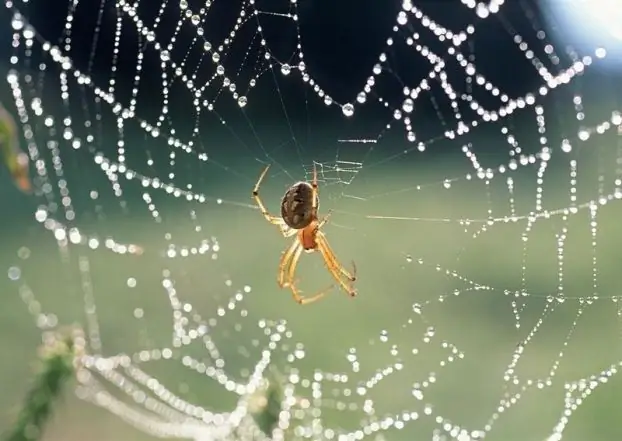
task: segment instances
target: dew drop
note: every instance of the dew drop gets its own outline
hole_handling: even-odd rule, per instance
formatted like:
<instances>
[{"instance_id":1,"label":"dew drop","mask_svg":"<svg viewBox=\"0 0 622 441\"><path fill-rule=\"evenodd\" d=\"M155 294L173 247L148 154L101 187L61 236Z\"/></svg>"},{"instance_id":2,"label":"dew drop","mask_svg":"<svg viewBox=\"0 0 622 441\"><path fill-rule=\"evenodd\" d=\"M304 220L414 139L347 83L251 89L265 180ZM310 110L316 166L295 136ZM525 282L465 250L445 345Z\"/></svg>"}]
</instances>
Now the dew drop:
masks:
<instances>
[{"instance_id":1,"label":"dew drop","mask_svg":"<svg viewBox=\"0 0 622 441\"><path fill-rule=\"evenodd\" d=\"M423 394L421 390L416 388L412 390L412 394L416 399L421 400L423 399Z\"/></svg>"},{"instance_id":2,"label":"dew drop","mask_svg":"<svg viewBox=\"0 0 622 441\"><path fill-rule=\"evenodd\" d=\"M385 342L387 342L389 337L388 336L388 332L386 330L382 330L380 336L380 341Z\"/></svg>"},{"instance_id":3,"label":"dew drop","mask_svg":"<svg viewBox=\"0 0 622 441\"><path fill-rule=\"evenodd\" d=\"M291 72L291 66L288 64L283 64L281 67L281 73L284 75L289 75Z\"/></svg>"},{"instance_id":4,"label":"dew drop","mask_svg":"<svg viewBox=\"0 0 622 441\"><path fill-rule=\"evenodd\" d=\"M343 114L347 117L352 117L354 113L354 107L352 104L348 103L344 105L343 104L342 110Z\"/></svg>"},{"instance_id":5,"label":"dew drop","mask_svg":"<svg viewBox=\"0 0 622 441\"><path fill-rule=\"evenodd\" d=\"M12 24L13 29L17 31L22 29L24 26L24 21L21 15L19 14L15 14L12 21L11 26Z\"/></svg>"},{"instance_id":6,"label":"dew drop","mask_svg":"<svg viewBox=\"0 0 622 441\"><path fill-rule=\"evenodd\" d=\"M414 103L412 99L410 98L406 98L408 99L405 99L402 105L403 112L410 113L413 111L414 107Z\"/></svg>"},{"instance_id":7,"label":"dew drop","mask_svg":"<svg viewBox=\"0 0 622 441\"><path fill-rule=\"evenodd\" d=\"M8 273L8 278L13 281L16 281L20 279L21 275L21 270L19 267L13 266L9 268Z\"/></svg>"},{"instance_id":8,"label":"dew drop","mask_svg":"<svg viewBox=\"0 0 622 441\"><path fill-rule=\"evenodd\" d=\"M20 259L25 260L29 258L31 254L31 252L29 248L25 247L20 247L18 250L17 254Z\"/></svg>"}]
</instances>

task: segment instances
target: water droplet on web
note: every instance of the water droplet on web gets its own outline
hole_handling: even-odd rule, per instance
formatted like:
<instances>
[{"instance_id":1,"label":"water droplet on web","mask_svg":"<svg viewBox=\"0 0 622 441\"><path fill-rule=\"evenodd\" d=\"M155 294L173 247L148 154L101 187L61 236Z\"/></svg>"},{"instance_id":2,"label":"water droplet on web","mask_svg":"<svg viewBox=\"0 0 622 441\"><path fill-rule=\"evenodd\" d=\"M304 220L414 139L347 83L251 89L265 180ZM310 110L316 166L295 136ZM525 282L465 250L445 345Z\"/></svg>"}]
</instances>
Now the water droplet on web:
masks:
<instances>
[{"instance_id":1,"label":"water droplet on web","mask_svg":"<svg viewBox=\"0 0 622 441\"><path fill-rule=\"evenodd\" d=\"M9 268L8 273L8 278L13 281L16 281L20 279L21 275L21 270L19 267L13 266Z\"/></svg>"},{"instance_id":2,"label":"water droplet on web","mask_svg":"<svg viewBox=\"0 0 622 441\"><path fill-rule=\"evenodd\" d=\"M366 102L367 96L368 95L364 92L360 92L357 96L357 101L362 104Z\"/></svg>"},{"instance_id":3,"label":"water droplet on web","mask_svg":"<svg viewBox=\"0 0 622 441\"><path fill-rule=\"evenodd\" d=\"M33 39L35 35L34 28L30 27L32 26L28 26L24 29L23 34L23 35L26 40Z\"/></svg>"},{"instance_id":4,"label":"water droplet on web","mask_svg":"<svg viewBox=\"0 0 622 441\"><path fill-rule=\"evenodd\" d=\"M212 56L213 63L214 62L219 62L220 58L220 54L218 53L214 53Z\"/></svg>"},{"instance_id":5,"label":"water droplet on web","mask_svg":"<svg viewBox=\"0 0 622 441\"><path fill-rule=\"evenodd\" d=\"M241 109L247 105L247 97L245 96L240 96L238 99L238 104Z\"/></svg>"},{"instance_id":6,"label":"water droplet on web","mask_svg":"<svg viewBox=\"0 0 622 441\"><path fill-rule=\"evenodd\" d=\"M25 260L29 258L31 254L31 252L29 248L25 247L20 247L17 253L18 257L23 260Z\"/></svg>"},{"instance_id":7,"label":"water droplet on web","mask_svg":"<svg viewBox=\"0 0 622 441\"><path fill-rule=\"evenodd\" d=\"M224 75L225 71L225 70L224 66L220 65L218 65L216 71L218 75Z\"/></svg>"},{"instance_id":8,"label":"water droplet on web","mask_svg":"<svg viewBox=\"0 0 622 441\"><path fill-rule=\"evenodd\" d=\"M127 279L127 286L131 288L136 287L137 282L135 278L131 277Z\"/></svg>"},{"instance_id":9,"label":"water droplet on web","mask_svg":"<svg viewBox=\"0 0 622 441\"><path fill-rule=\"evenodd\" d=\"M386 330L382 330L380 336L380 341L385 342L389 341L388 340L388 332Z\"/></svg>"},{"instance_id":10,"label":"water droplet on web","mask_svg":"<svg viewBox=\"0 0 622 441\"><path fill-rule=\"evenodd\" d=\"M421 400L422 400L424 396L423 397L423 393L419 388L415 388L412 390L412 394L416 399Z\"/></svg>"},{"instance_id":11,"label":"water droplet on web","mask_svg":"<svg viewBox=\"0 0 622 441\"><path fill-rule=\"evenodd\" d=\"M398 15L397 21L399 25L403 25L407 24L408 20L406 13L404 11L400 11Z\"/></svg>"},{"instance_id":12,"label":"water droplet on web","mask_svg":"<svg viewBox=\"0 0 622 441\"><path fill-rule=\"evenodd\" d=\"M164 61L169 61L170 59L170 53L168 51L164 50L163 50L160 55L161 60Z\"/></svg>"},{"instance_id":13,"label":"water droplet on web","mask_svg":"<svg viewBox=\"0 0 622 441\"><path fill-rule=\"evenodd\" d=\"M205 51L209 51L211 50L212 46L210 42L205 42L203 46L203 48Z\"/></svg>"},{"instance_id":14,"label":"water droplet on web","mask_svg":"<svg viewBox=\"0 0 622 441\"><path fill-rule=\"evenodd\" d=\"M403 111L407 113L411 113L413 111L414 107L414 103L412 99L410 98L408 98L404 100L402 107Z\"/></svg>"},{"instance_id":15,"label":"water droplet on web","mask_svg":"<svg viewBox=\"0 0 622 441\"><path fill-rule=\"evenodd\" d=\"M281 67L281 73L284 75L289 75L291 71L291 66L288 64L283 64Z\"/></svg>"},{"instance_id":16,"label":"water droplet on web","mask_svg":"<svg viewBox=\"0 0 622 441\"><path fill-rule=\"evenodd\" d=\"M15 14L11 23L14 30L20 30L22 29L24 25L24 21L21 15L19 14Z\"/></svg>"},{"instance_id":17,"label":"water droplet on web","mask_svg":"<svg viewBox=\"0 0 622 441\"><path fill-rule=\"evenodd\" d=\"M406 257L406 261L409 263L411 263L413 260L411 255L407 255Z\"/></svg>"},{"instance_id":18,"label":"water droplet on web","mask_svg":"<svg viewBox=\"0 0 622 441\"><path fill-rule=\"evenodd\" d=\"M180 9L183 10L187 9L188 5L187 0L180 0L179 5Z\"/></svg>"},{"instance_id":19,"label":"water droplet on web","mask_svg":"<svg viewBox=\"0 0 622 441\"><path fill-rule=\"evenodd\" d=\"M353 116L354 112L354 107L352 104L348 103L344 105L343 104L342 110L343 114L347 117L349 117Z\"/></svg>"},{"instance_id":20,"label":"water droplet on web","mask_svg":"<svg viewBox=\"0 0 622 441\"><path fill-rule=\"evenodd\" d=\"M375 75L379 75L382 71L382 68L380 64L375 64L373 68L373 72Z\"/></svg>"},{"instance_id":21,"label":"water droplet on web","mask_svg":"<svg viewBox=\"0 0 622 441\"><path fill-rule=\"evenodd\" d=\"M191 18L191 20L192 24L196 26L197 25L200 23L200 17L197 15L193 15Z\"/></svg>"}]
</instances>

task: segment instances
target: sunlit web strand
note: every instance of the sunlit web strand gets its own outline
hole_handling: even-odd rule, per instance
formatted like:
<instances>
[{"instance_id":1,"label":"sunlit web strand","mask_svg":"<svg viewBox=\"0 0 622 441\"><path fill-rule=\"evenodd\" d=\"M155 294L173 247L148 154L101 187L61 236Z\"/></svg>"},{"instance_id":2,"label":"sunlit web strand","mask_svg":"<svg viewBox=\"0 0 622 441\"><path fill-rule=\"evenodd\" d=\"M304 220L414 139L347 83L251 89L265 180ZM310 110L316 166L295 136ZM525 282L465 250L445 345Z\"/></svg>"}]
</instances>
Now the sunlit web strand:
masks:
<instances>
[{"instance_id":1,"label":"sunlit web strand","mask_svg":"<svg viewBox=\"0 0 622 441\"><path fill-rule=\"evenodd\" d=\"M497 175L490 169L485 169L480 167L475 169L476 175L469 173L461 177L445 178L441 181L432 182L381 193L365 196L364 199L368 200L406 192L417 191L437 186L441 184L447 188L453 184L465 180L471 180L474 176L482 180L486 179L491 180ZM608 119L592 127L580 129L576 136L575 141L584 142L590 139L595 135L601 135L605 134L611 130L619 130L622 125L622 111L613 111ZM527 155L523 155L519 158L510 160L507 164L502 164L497 167L497 172L502 174L506 172L511 172L515 171L520 167L527 167L536 164L537 160L542 160L550 156L550 152L541 151L538 153ZM561 150L568 153L572 148L571 142L567 139L562 141Z\"/></svg>"},{"instance_id":2,"label":"sunlit web strand","mask_svg":"<svg viewBox=\"0 0 622 441\"><path fill-rule=\"evenodd\" d=\"M131 180L136 178L140 180L143 186L150 186L156 189L161 189L167 193L177 197L183 197L188 200L194 200L200 203L213 201L219 204L232 205L253 209L258 209L253 205L245 203L226 200L220 198L212 197L186 190L181 189L173 185L162 181L158 178L149 177L134 171L124 163L119 163L113 162L108 159L101 153L96 153L93 157L94 162L105 172L109 170L110 172L119 174ZM10 72L7 79L16 96L21 96L17 72ZM171 141L174 138L169 138L169 145L176 145L177 140ZM229 167L222 166L226 171L232 171ZM249 177L243 176L247 179Z\"/></svg>"},{"instance_id":3,"label":"sunlit web strand","mask_svg":"<svg viewBox=\"0 0 622 441\"><path fill-rule=\"evenodd\" d=\"M70 61L62 56L53 48L48 48L57 63L61 64L62 67L70 66ZM129 118L132 117L132 112L128 109L124 109L119 103L115 103L113 110L125 117ZM115 102L113 96L104 92L95 86L95 92L104 100L112 105ZM141 121L141 127L153 135L160 136L160 131L144 121ZM173 142L172 146L180 147L187 152L191 152L192 148L188 145L185 145L177 140L169 137L169 143ZM564 78L565 73L563 73L551 80L551 84L554 88L558 78L562 78L562 82L566 82L570 80L571 76L568 79ZM90 84L90 77L84 77L83 82L86 84ZM386 159L375 164L371 164L367 166L377 165L393 158L384 158ZM525 101L528 105L532 103L529 94ZM202 160L207 160L207 156L201 153L199 156ZM73 73L79 78L82 74L77 70ZM493 113L491 119L495 120L495 113ZM228 171L232 171L229 167L223 167ZM516 106L520 107L520 99L516 105ZM546 92L541 89L541 94ZM47 46L44 42L44 48ZM398 154L400 157L403 153ZM508 108L512 107L510 104ZM438 139L444 138L443 136Z\"/></svg>"},{"instance_id":4,"label":"sunlit web strand","mask_svg":"<svg viewBox=\"0 0 622 441\"><path fill-rule=\"evenodd\" d=\"M211 163L245 180L250 180L247 175L240 174L231 168L216 161L208 157L206 153L199 153L195 151L191 143L186 144L181 141L170 134L165 133L163 130L142 119L131 110L115 100L114 95L102 89L94 84L90 76L84 74L78 69L74 69L71 59L64 55L58 47L44 40L37 34L35 29L28 25L26 19L15 9L11 8L16 15L13 22L14 28L24 33L24 38L29 39L36 37L41 43L42 49L51 56L52 60L64 71L73 75L79 84L89 86L96 96L109 105L114 114L125 120L132 119L138 122L140 127L148 134L155 138L164 138L167 142L169 146L179 149L188 154L193 154L201 161ZM17 85L17 81L18 75L16 71L9 74L8 80L11 85Z\"/></svg>"},{"instance_id":5,"label":"sunlit web strand","mask_svg":"<svg viewBox=\"0 0 622 441\"><path fill-rule=\"evenodd\" d=\"M228 80L224 66L220 64L220 54L229 44L233 39L237 30L250 19L241 12L230 38L226 40L224 46L215 51L210 43L202 36L202 32L196 34L195 43L200 34L206 54L212 53L211 62L217 65L216 71L208 81L200 87L196 89L192 81L188 79L183 69L184 65L179 66L170 58L171 44L165 48L151 36L156 35L142 21L136 11L137 5L132 6L124 0L120 0L115 4L134 21L137 31L141 34L147 36L147 42L153 45L154 49L159 52L163 67L169 67L196 98L194 103L197 114L197 118L203 108L215 114L227 127L234 137L244 145L247 146L239 137L225 122L214 109L214 104L225 87L220 88L217 95L212 102L203 101L203 105L199 105L199 98L214 79L223 76L223 85ZM200 15L182 14L182 18L178 22L176 31L178 31L183 21L188 20L197 30L201 19ZM236 83L229 83L229 89L242 110L247 104L247 96L240 96L231 87ZM190 11L186 2L180 4L182 10ZM271 157L260 142L259 146L267 157ZM198 135L198 125L195 124L194 135ZM139 91L136 84L133 90L134 95ZM250 81L249 88L253 87L255 79ZM158 130L161 124L161 117L157 124ZM166 91L168 82L163 85ZM168 98L165 94L165 105ZM164 11L160 10L160 17ZM252 124L248 121L253 130ZM227 166L226 170L231 171Z\"/></svg>"}]
</instances>

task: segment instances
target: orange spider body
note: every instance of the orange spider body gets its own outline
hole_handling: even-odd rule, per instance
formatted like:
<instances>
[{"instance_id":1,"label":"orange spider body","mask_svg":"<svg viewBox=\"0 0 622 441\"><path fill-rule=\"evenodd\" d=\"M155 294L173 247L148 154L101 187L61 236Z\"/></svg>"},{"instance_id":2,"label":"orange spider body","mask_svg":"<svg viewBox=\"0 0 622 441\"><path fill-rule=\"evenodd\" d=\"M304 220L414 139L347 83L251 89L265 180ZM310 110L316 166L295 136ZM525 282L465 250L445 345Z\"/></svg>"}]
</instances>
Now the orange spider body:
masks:
<instances>
[{"instance_id":1,"label":"orange spider body","mask_svg":"<svg viewBox=\"0 0 622 441\"><path fill-rule=\"evenodd\" d=\"M311 297L302 297L294 282L295 269L302 252L311 253L317 251L321 254L328 270L340 287L352 297L356 295L356 291L351 285L356 279L356 268L351 272L347 271L338 261L325 236L320 230L328 220L330 213L320 221L318 220L319 192L315 167L312 182L298 182L291 186L283 196L281 204L281 217L275 216L268 213L259 196L259 187L269 168L268 165L260 176L252 192L253 197L266 220L279 228L284 237L296 236L295 240L283 254L280 261L277 282L281 288L287 287L291 289L294 299L301 304L310 303L323 297L330 288L322 291Z\"/></svg>"},{"instance_id":2,"label":"orange spider body","mask_svg":"<svg viewBox=\"0 0 622 441\"><path fill-rule=\"evenodd\" d=\"M302 246L304 251L308 253L314 252L318 249L318 245L316 239L316 233L318 225L318 221L313 221L307 226L297 232L297 239Z\"/></svg>"}]
</instances>

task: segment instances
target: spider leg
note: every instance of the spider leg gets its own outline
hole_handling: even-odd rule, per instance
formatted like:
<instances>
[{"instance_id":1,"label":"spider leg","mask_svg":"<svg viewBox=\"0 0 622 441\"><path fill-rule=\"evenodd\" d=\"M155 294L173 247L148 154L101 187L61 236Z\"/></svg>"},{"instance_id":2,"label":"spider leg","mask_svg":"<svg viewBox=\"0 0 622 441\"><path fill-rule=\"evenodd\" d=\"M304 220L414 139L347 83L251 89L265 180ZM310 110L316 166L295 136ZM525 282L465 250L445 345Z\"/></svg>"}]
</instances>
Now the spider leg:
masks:
<instances>
[{"instance_id":1,"label":"spider leg","mask_svg":"<svg viewBox=\"0 0 622 441\"><path fill-rule=\"evenodd\" d=\"M311 186L312 184L312 208L315 213L317 213L317 207L319 195L319 189L317 179L317 171L315 161L313 164L313 176Z\"/></svg>"},{"instance_id":2,"label":"spider leg","mask_svg":"<svg viewBox=\"0 0 622 441\"><path fill-rule=\"evenodd\" d=\"M332 285L322 290L310 297L305 297L301 295L301 291L297 287L297 279L295 282L294 277L296 268L299 259L302 254L302 247L299 247L296 253L292 257L288 272L288 285L292 292L294 300L301 304L306 304L311 303L320 299L326 295L333 287Z\"/></svg>"},{"instance_id":3,"label":"spider leg","mask_svg":"<svg viewBox=\"0 0 622 441\"><path fill-rule=\"evenodd\" d=\"M317 241L319 250L323 257L329 271L333 277L339 284L342 289L352 297L356 296L356 291L353 286L353 284L356 280L356 267L353 261L353 271L351 272L347 271L339 262L327 241L326 237L323 233L318 231L316 239ZM346 278L350 283L345 282L342 277Z\"/></svg>"},{"instance_id":4,"label":"spider leg","mask_svg":"<svg viewBox=\"0 0 622 441\"><path fill-rule=\"evenodd\" d=\"M322 219L317 226L317 230L321 229L329 220L329 219L332 214L332 209L328 211L328 212Z\"/></svg>"},{"instance_id":5,"label":"spider leg","mask_svg":"<svg viewBox=\"0 0 622 441\"><path fill-rule=\"evenodd\" d=\"M296 286L296 282L293 280L298 262L303 250L302 246L298 240L295 240L293 244L283 253L279 266L278 280L277 280L279 287L284 288L286 287L290 289L293 297L296 302L304 305L320 299L332 288L332 286L322 291L311 297L305 297L301 295L300 291Z\"/></svg>"},{"instance_id":6,"label":"spider leg","mask_svg":"<svg viewBox=\"0 0 622 441\"><path fill-rule=\"evenodd\" d=\"M279 270L277 280L278 285L279 283L279 288L283 288L288 287L291 281L289 276L294 272L295 266L291 267L293 262L295 264L298 259L294 260L295 256L300 254L302 251L302 246L298 240L294 240L294 241L290 246L283 254L279 263Z\"/></svg>"},{"instance_id":7,"label":"spider leg","mask_svg":"<svg viewBox=\"0 0 622 441\"><path fill-rule=\"evenodd\" d=\"M293 282L289 287L291 290L295 301L301 305L305 305L319 300L325 296L333 287L333 285L321 291L310 297L306 297L302 296L297 288Z\"/></svg>"},{"instance_id":8,"label":"spider leg","mask_svg":"<svg viewBox=\"0 0 622 441\"><path fill-rule=\"evenodd\" d=\"M272 215L268 212L261 199L259 195L259 190L261 183L266 175L270 165L265 167L260 176L252 191L252 196L254 200L261 212L264 218L270 223L277 226L284 237L290 237L294 235L296 231L288 226L280 217Z\"/></svg>"},{"instance_id":9,"label":"spider leg","mask_svg":"<svg viewBox=\"0 0 622 441\"><path fill-rule=\"evenodd\" d=\"M292 267L293 259L296 254L300 254L302 250L302 246L298 240L294 240L290 247L282 254L281 258L279 263L278 270L277 282L280 288L283 288L289 286L290 280L289 276L293 271Z\"/></svg>"}]
</instances>

